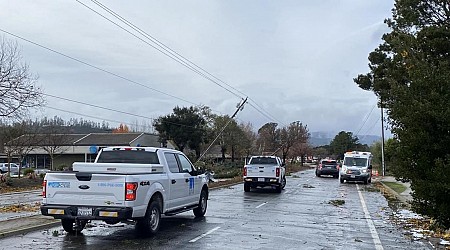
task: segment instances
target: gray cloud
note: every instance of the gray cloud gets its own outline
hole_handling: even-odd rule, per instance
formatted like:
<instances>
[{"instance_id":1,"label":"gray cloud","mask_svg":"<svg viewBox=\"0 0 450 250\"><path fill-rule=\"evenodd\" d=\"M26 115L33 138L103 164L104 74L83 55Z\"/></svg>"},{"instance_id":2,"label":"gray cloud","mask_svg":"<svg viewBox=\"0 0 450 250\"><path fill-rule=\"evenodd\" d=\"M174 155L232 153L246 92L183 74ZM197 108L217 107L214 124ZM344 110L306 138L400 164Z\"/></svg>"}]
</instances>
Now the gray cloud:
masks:
<instances>
[{"instance_id":1,"label":"gray cloud","mask_svg":"<svg viewBox=\"0 0 450 250\"><path fill-rule=\"evenodd\" d=\"M372 93L360 90L352 80L357 74L367 72L367 56L381 41L381 35L389 31L382 21L390 16L394 1L364 1L354 0L332 1L189 1L107 1L106 5L184 56L193 61L237 89L247 94L268 112L284 124L299 120L308 125L311 131L356 130L376 102L376 98ZM1 28L130 79L197 104L204 104L218 112L230 114L234 111L238 98L180 65L73 1L0 1ZM23 58L40 77L39 81L47 93L146 116L155 117L169 113L175 105L186 106L191 104L161 94L93 69L19 40L23 53ZM52 98L48 98L49 106L114 120L132 121L136 118ZM270 120L248 105L239 116L240 121L251 121L256 129ZM67 118L75 116L48 109L43 113L50 116L57 115ZM375 121L379 116L378 112L373 112L369 121ZM362 130L369 129L368 123Z\"/></svg>"}]
</instances>

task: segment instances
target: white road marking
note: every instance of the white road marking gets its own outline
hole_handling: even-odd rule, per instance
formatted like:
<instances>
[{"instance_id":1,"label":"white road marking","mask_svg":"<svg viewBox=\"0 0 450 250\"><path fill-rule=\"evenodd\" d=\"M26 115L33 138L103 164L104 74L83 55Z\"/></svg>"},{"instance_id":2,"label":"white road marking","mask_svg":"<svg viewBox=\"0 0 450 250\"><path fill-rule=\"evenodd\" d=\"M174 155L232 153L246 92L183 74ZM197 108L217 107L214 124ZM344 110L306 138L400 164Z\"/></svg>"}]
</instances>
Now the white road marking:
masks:
<instances>
[{"instance_id":1,"label":"white road marking","mask_svg":"<svg viewBox=\"0 0 450 250\"><path fill-rule=\"evenodd\" d=\"M375 249L378 250L382 250L384 249L381 243L381 241L379 237L373 222L369 213L363 196L362 193L359 188L358 184L356 184L357 189L360 199L364 213L365 218L369 228L373 241L375 245Z\"/></svg>"},{"instance_id":2,"label":"white road marking","mask_svg":"<svg viewBox=\"0 0 450 250\"><path fill-rule=\"evenodd\" d=\"M214 228L203 234L189 241L191 243L193 243L212 233L217 230L221 228L219 227L215 227L217 228Z\"/></svg>"},{"instance_id":3,"label":"white road marking","mask_svg":"<svg viewBox=\"0 0 450 250\"><path fill-rule=\"evenodd\" d=\"M283 193L286 194L290 193L291 190L287 191Z\"/></svg>"},{"instance_id":4,"label":"white road marking","mask_svg":"<svg viewBox=\"0 0 450 250\"><path fill-rule=\"evenodd\" d=\"M299 187L300 186L304 184L299 183L301 184L296 185Z\"/></svg>"},{"instance_id":5,"label":"white road marking","mask_svg":"<svg viewBox=\"0 0 450 250\"><path fill-rule=\"evenodd\" d=\"M261 204L256 207L257 208L259 208L267 204L267 202L265 202Z\"/></svg>"}]
</instances>

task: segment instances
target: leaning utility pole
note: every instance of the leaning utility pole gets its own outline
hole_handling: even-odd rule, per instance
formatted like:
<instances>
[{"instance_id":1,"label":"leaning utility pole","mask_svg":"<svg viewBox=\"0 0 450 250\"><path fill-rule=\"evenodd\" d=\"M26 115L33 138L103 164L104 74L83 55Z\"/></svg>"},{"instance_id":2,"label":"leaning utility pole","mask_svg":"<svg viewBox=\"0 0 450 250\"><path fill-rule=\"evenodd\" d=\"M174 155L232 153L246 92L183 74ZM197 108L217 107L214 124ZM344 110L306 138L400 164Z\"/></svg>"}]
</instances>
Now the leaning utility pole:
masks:
<instances>
[{"instance_id":1,"label":"leaning utility pole","mask_svg":"<svg viewBox=\"0 0 450 250\"><path fill-rule=\"evenodd\" d=\"M203 153L197 160L196 162L198 162L207 152L212 146L219 137L223 132L229 124L237 114L238 112L243 110L244 106L244 105L247 101L248 97L246 97L243 101L237 104L237 108L233 115L230 118L226 124L219 133L216 137L208 147Z\"/></svg>"}]
</instances>

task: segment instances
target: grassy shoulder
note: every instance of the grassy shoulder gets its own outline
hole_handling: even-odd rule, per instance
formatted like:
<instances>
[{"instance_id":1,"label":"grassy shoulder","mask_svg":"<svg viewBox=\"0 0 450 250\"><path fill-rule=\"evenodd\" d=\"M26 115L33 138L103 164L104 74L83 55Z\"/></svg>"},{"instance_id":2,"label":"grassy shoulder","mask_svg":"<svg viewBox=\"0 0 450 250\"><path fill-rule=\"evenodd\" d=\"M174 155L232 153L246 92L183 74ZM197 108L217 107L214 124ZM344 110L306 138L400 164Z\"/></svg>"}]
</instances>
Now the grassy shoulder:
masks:
<instances>
[{"instance_id":1,"label":"grassy shoulder","mask_svg":"<svg viewBox=\"0 0 450 250\"><path fill-rule=\"evenodd\" d=\"M35 177L29 178L30 177L12 178L8 177L0 181L0 194L3 193L18 192L32 190L42 189L42 186L43 178L39 177Z\"/></svg>"},{"instance_id":2,"label":"grassy shoulder","mask_svg":"<svg viewBox=\"0 0 450 250\"><path fill-rule=\"evenodd\" d=\"M401 184L396 182L392 182L382 181L383 185L384 184L393 190L397 193L399 194L405 191L406 189L406 187L405 186Z\"/></svg>"}]
</instances>

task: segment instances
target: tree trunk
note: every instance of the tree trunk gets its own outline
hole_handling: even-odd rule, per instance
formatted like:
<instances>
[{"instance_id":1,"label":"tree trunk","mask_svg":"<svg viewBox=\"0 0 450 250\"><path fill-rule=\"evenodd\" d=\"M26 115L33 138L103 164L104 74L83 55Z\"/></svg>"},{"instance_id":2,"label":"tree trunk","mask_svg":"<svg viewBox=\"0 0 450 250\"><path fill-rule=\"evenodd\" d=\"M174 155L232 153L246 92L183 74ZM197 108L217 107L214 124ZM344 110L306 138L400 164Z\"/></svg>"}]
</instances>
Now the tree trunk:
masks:
<instances>
[{"instance_id":1,"label":"tree trunk","mask_svg":"<svg viewBox=\"0 0 450 250\"><path fill-rule=\"evenodd\" d=\"M226 148L221 148L222 158L222 162L225 162L225 156Z\"/></svg>"},{"instance_id":2,"label":"tree trunk","mask_svg":"<svg viewBox=\"0 0 450 250\"><path fill-rule=\"evenodd\" d=\"M235 158L235 148L233 145L231 148L231 162L234 162Z\"/></svg>"}]
</instances>

